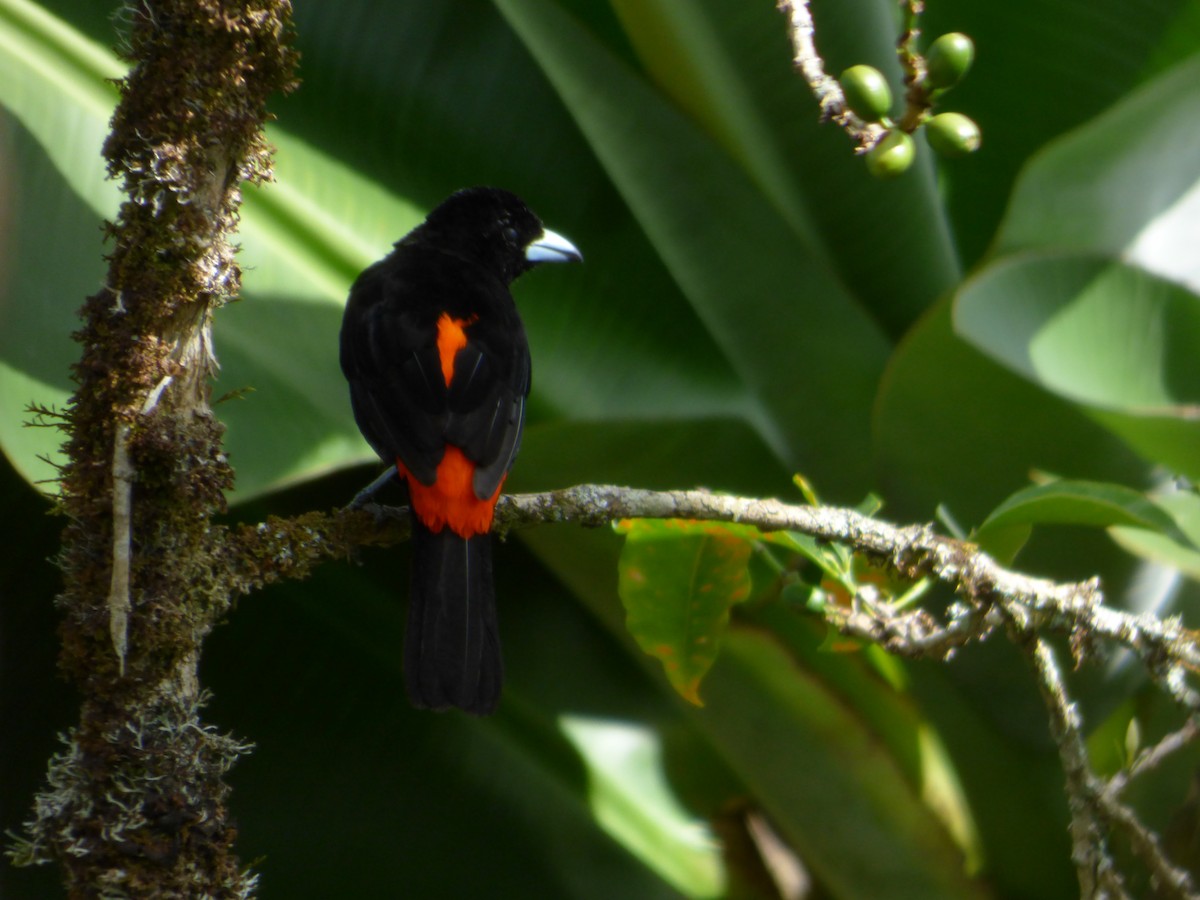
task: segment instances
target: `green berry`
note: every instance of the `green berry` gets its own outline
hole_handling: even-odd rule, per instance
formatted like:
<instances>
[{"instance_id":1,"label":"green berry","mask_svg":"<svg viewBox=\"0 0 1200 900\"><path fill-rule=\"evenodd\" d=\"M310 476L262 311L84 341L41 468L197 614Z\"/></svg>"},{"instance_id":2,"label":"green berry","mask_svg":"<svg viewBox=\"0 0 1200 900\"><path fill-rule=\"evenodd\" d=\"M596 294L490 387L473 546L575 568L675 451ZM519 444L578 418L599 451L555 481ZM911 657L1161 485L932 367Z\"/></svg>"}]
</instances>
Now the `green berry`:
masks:
<instances>
[{"instance_id":1,"label":"green berry","mask_svg":"<svg viewBox=\"0 0 1200 900\"><path fill-rule=\"evenodd\" d=\"M977 150L981 143L980 129L973 120L959 113L949 112L935 115L926 122L926 136L931 148L944 157L957 157L969 154Z\"/></svg>"},{"instance_id":2,"label":"green berry","mask_svg":"<svg viewBox=\"0 0 1200 900\"><path fill-rule=\"evenodd\" d=\"M889 131L866 155L866 166L871 175L881 179L893 178L905 172L911 165L915 156L915 145L910 135L901 131Z\"/></svg>"},{"instance_id":3,"label":"green berry","mask_svg":"<svg viewBox=\"0 0 1200 900\"><path fill-rule=\"evenodd\" d=\"M892 104L892 95L887 81L879 70L867 65L856 65L845 70L839 80L848 107L865 121L871 122L878 121L889 112Z\"/></svg>"},{"instance_id":4,"label":"green berry","mask_svg":"<svg viewBox=\"0 0 1200 900\"><path fill-rule=\"evenodd\" d=\"M931 44L925 56L926 72L925 84L934 89L945 89L955 86L964 78L972 64L974 57L974 44L967 35L955 32L942 35Z\"/></svg>"}]
</instances>

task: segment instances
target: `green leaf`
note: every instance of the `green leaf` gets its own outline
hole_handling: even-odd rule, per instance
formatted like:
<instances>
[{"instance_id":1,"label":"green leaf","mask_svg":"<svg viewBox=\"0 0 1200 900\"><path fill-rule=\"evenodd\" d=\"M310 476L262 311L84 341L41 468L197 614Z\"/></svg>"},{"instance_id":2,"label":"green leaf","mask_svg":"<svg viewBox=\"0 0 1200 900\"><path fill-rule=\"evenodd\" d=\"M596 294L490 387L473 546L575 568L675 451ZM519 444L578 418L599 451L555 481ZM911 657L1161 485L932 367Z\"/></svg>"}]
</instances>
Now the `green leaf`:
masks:
<instances>
[{"instance_id":1,"label":"green leaf","mask_svg":"<svg viewBox=\"0 0 1200 900\"><path fill-rule=\"evenodd\" d=\"M71 26L27 0L0 0L0 83L6 85L0 103L34 133L46 153L74 191L100 213L115 210L119 197L117 185L107 180L100 150L107 136L109 119L117 96L113 80L123 75L125 68L108 49L79 34Z\"/></svg>"},{"instance_id":2,"label":"green leaf","mask_svg":"<svg viewBox=\"0 0 1200 900\"><path fill-rule=\"evenodd\" d=\"M899 896L944 897L983 896L970 880L963 862L973 854L969 810L951 786L954 768L933 737L919 738L922 714L856 655L818 653L819 642L807 619L775 605L764 610L771 628L729 628L723 651L704 682L705 706L689 717L689 723L729 766L747 796L752 797L835 897L895 897L888 883L903 885ZM539 556L631 652L650 663L628 638L620 605L609 602L607 585L618 557L612 533L595 531L575 535L560 529L534 529L522 535ZM808 633L806 650L788 631ZM993 740L991 753L1005 759Z\"/></svg>"},{"instance_id":3,"label":"green leaf","mask_svg":"<svg viewBox=\"0 0 1200 900\"><path fill-rule=\"evenodd\" d=\"M627 613L627 627L642 649L659 660L672 686L692 704L703 705L699 692L700 683L716 658L729 621L730 608L750 596L751 584L748 566L755 530L712 523L636 520L622 525L625 541L619 565L619 592Z\"/></svg>"},{"instance_id":4,"label":"green leaf","mask_svg":"<svg viewBox=\"0 0 1200 900\"><path fill-rule=\"evenodd\" d=\"M1137 708L1133 698L1128 698L1120 704L1097 725L1095 725L1087 736L1087 749L1096 770L1102 777L1110 777L1120 770L1127 768L1132 761L1136 752L1130 753L1129 740L1130 730L1137 731Z\"/></svg>"},{"instance_id":5,"label":"green leaf","mask_svg":"<svg viewBox=\"0 0 1200 900\"><path fill-rule=\"evenodd\" d=\"M844 416L824 419L823 428L806 428L805 421L824 410L861 408L869 403L887 351L883 335L827 269L818 252L803 241L723 150L555 4L497 0L497 5L537 59L693 308L756 400L746 413L782 460L839 458L840 464L817 472L820 481L845 489L863 480L864 468L869 437L862 421Z\"/></svg>"},{"instance_id":6,"label":"green leaf","mask_svg":"<svg viewBox=\"0 0 1200 900\"><path fill-rule=\"evenodd\" d=\"M1068 253L1011 256L986 267L961 290L955 306L955 329L975 346L1023 377L1076 404L1148 459L1194 478L1200 475L1200 371L1194 366L1194 348L1200 344L1200 298L1183 288L1138 269L1101 257Z\"/></svg>"},{"instance_id":7,"label":"green leaf","mask_svg":"<svg viewBox=\"0 0 1200 900\"><path fill-rule=\"evenodd\" d=\"M959 334L1008 368L1081 407L1147 459L1192 476L1200 469L1200 380L1191 361L1200 330L1196 290L1200 285L1200 271L1188 237L1200 226L1200 174L1192 155L1179 149L1195 139L1190 124L1200 113L1200 54L1157 77L1092 122L1058 140L1030 162L1015 189L1011 206L996 244L997 258L965 285L955 303L955 326Z\"/></svg>"},{"instance_id":8,"label":"green leaf","mask_svg":"<svg viewBox=\"0 0 1200 900\"><path fill-rule=\"evenodd\" d=\"M1132 527L1114 526L1110 532L1113 539L1123 550L1137 557L1172 568L1194 581L1200 581L1200 554L1191 545L1182 543L1162 533Z\"/></svg>"},{"instance_id":9,"label":"green leaf","mask_svg":"<svg viewBox=\"0 0 1200 900\"><path fill-rule=\"evenodd\" d=\"M36 5L18 0L0 1L0 153L7 176L0 194L0 222L7 233L0 272L0 410L0 448L27 480L46 491L57 472L50 460L57 460L62 436L52 428L27 428L22 411L32 403L61 410L70 395L69 366L79 353L69 336L76 326L74 311L103 280L101 226L103 217L114 215L120 200L116 186L107 179L101 152L116 91L109 81L123 72L112 55ZM91 252L72 254L64 265L64 248L86 248Z\"/></svg>"},{"instance_id":10,"label":"green leaf","mask_svg":"<svg viewBox=\"0 0 1200 900\"><path fill-rule=\"evenodd\" d=\"M844 583L849 572L853 556L852 552L842 545L821 541L809 535L787 531L780 531L763 534L763 540L774 545L781 546L792 552L797 553L814 563L824 572L825 576L839 583Z\"/></svg>"},{"instance_id":11,"label":"green leaf","mask_svg":"<svg viewBox=\"0 0 1200 900\"><path fill-rule=\"evenodd\" d=\"M665 777L662 742L655 730L632 723L565 714L558 723L562 733L571 741L590 772L589 803L597 824L687 897L723 897L724 868L707 825L681 806Z\"/></svg>"},{"instance_id":12,"label":"green leaf","mask_svg":"<svg viewBox=\"0 0 1200 900\"><path fill-rule=\"evenodd\" d=\"M1150 59L1165 50L1163 36L1194 5L1187 0L1154 0L1140 6L1133 16L1126 0L1053 0L1014 0L1000 7L990 0L960 0L952 4L928 4L920 27L929 38L951 30L966 33L975 41L979 53L970 76L947 97L949 107L970 116L980 125L985 137L985 148L967 162L944 166L945 194L959 247L968 266L974 264L994 242L997 226L1009 204L1013 183L1028 158L1051 140L1087 122L1126 96L1147 77ZM1197 44L1194 30L1174 45L1187 54L1195 53ZM1013 28L1013 22L1037 22L1036 28ZM1070 214L1063 206L1055 206L1051 218ZM1182 126L1194 116L1179 119ZM1155 178L1147 169L1147 181Z\"/></svg>"},{"instance_id":13,"label":"green leaf","mask_svg":"<svg viewBox=\"0 0 1200 900\"><path fill-rule=\"evenodd\" d=\"M1075 478L1129 483L1143 477L1144 467L1121 443L1063 399L1046 392L989 359L952 332L949 303L943 302L927 315L894 354L873 412L883 476L889 486L888 509L901 519L930 516L938 504L944 504L960 523L981 522L1003 499L1028 482L1031 469L1069 473Z\"/></svg>"},{"instance_id":14,"label":"green leaf","mask_svg":"<svg viewBox=\"0 0 1200 900\"><path fill-rule=\"evenodd\" d=\"M700 4L682 4L668 0L615 0L613 7L650 79L669 97L708 131L730 156L740 164L793 227L811 243L817 234L804 206L799 184L781 153L773 123L765 120L749 83L712 20Z\"/></svg>"},{"instance_id":15,"label":"green leaf","mask_svg":"<svg viewBox=\"0 0 1200 900\"><path fill-rule=\"evenodd\" d=\"M999 525L980 530L974 537L974 541L986 552L1002 565L1010 565L1028 542L1033 532L1032 526L1027 524L1015 524L1006 526Z\"/></svg>"},{"instance_id":16,"label":"green leaf","mask_svg":"<svg viewBox=\"0 0 1200 900\"><path fill-rule=\"evenodd\" d=\"M973 538L987 552L1003 563L1009 563L1028 539L1033 525L1044 524L1072 524L1104 528L1124 526L1143 532L1156 532L1163 535L1179 535L1171 517L1143 494L1120 485L1066 480L1059 480L1048 484L1031 486L1018 491L1001 503L980 526Z\"/></svg>"},{"instance_id":17,"label":"green leaf","mask_svg":"<svg viewBox=\"0 0 1200 900\"><path fill-rule=\"evenodd\" d=\"M836 632L810 617L798 616L778 605L761 608L754 623L768 625L801 667L815 675L849 701L866 726L884 743L910 783L918 788L933 815L938 817L966 857L968 871L979 865L981 852L972 811L959 783L956 766L909 691L912 678L911 665L870 644L860 654L828 653L830 641L837 641Z\"/></svg>"},{"instance_id":18,"label":"green leaf","mask_svg":"<svg viewBox=\"0 0 1200 900\"><path fill-rule=\"evenodd\" d=\"M966 873L963 850L950 836L950 826L923 801L919 778L912 780L881 742L877 731L834 689L764 631L733 628L727 637L725 651L705 683L707 707L697 722L758 798L781 832L834 897L983 897L986 893ZM918 755L930 749L909 732L910 750ZM915 761L916 768L939 765L933 757ZM822 655L832 663L846 660L844 655ZM946 785L935 787L927 781L924 786L936 793Z\"/></svg>"},{"instance_id":19,"label":"green leaf","mask_svg":"<svg viewBox=\"0 0 1200 900\"><path fill-rule=\"evenodd\" d=\"M1131 526L1114 526L1109 533L1120 546L1139 557L1172 567L1193 580L1200 581L1200 509L1200 497L1192 490L1177 490L1153 496L1154 504L1167 514L1182 536Z\"/></svg>"},{"instance_id":20,"label":"green leaf","mask_svg":"<svg viewBox=\"0 0 1200 900\"><path fill-rule=\"evenodd\" d=\"M873 318L892 336L900 335L936 296L950 287L959 277L957 257L945 212L933 188L932 166L922 166L920 175L882 189L864 173L861 160L848 151L842 133L820 123L813 95L791 67L792 51L778 12L770 6L718 0L682 4L668 0L621 1L612 5L647 80L718 144L802 239L817 251ZM829 6L822 13L825 33L846 59L878 61L895 84L901 76L894 50L895 32L890 10L858 3ZM620 55L625 43L609 39L611 51Z\"/></svg>"},{"instance_id":21,"label":"green leaf","mask_svg":"<svg viewBox=\"0 0 1200 900\"><path fill-rule=\"evenodd\" d=\"M1014 188L1010 207L997 239L995 251L999 256L1025 249L1050 248L1088 251L1120 259L1162 277L1200 290L1200 254L1194 253L1196 232L1200 227L1200 167L1196 163L1197 144L1195 122L1200 120L1200 57L1199 53L1128 96L1106 113L1049 145L1029 162Z\"/></svg>"},{"instance_id":22,"label":"green leaf","mask_svg":"<svg viewBox=\"0 0 1200 900\"><path fill-rule=\"evenodd\" d=\"M1098 527L1121 525L1154 530L1167 533L1175 531L1175 524L1171 517L1141 493L1120 485L1064 480L1059 480L1047 484L1030 486L1015 493L998 506L979 528L980 535L990 528L1029 524L1077 524Z\"/></svg>"}]
</instances>

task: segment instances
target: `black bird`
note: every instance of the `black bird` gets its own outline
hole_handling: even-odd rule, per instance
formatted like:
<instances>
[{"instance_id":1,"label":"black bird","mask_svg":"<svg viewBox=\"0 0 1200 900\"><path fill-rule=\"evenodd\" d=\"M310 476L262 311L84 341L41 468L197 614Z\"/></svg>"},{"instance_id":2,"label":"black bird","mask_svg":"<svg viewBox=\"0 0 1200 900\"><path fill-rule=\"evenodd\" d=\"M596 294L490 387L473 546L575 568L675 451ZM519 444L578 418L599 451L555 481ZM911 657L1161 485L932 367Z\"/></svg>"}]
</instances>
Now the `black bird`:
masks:
<instances>
[{"instance_id":1,"label":"black bird","mask_svg":"<svg viewBox=\"0 0 1200 900\"><path fill-rule=\"evenodd\" d=\"M481 716L495 711L504 675L493 589L490 526L501 487L519 449L532 372L528 343L509 286L520 275L539 262L581 260L581 254L568 240L544 228L538 217L516 195L496 188L478 187L458 191L439 205L382 260L363 271L351 288L340 335L340 363L349 384L354 417L366 441L407 484L412 512L413 558L404 664L407 693L414 706L436 709L457 707Z\"/></svg>"}]
</instances>

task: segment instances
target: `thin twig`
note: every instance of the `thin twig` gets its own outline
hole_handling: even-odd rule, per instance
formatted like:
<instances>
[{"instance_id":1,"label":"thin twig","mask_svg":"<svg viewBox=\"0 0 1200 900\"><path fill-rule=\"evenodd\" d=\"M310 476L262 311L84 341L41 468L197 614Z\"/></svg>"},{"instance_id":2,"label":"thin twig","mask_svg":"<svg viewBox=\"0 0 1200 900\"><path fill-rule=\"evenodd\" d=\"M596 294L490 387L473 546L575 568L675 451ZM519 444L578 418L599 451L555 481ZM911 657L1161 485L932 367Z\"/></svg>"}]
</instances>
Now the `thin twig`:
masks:
<instances>
[{"instance_id":1,"label":"thin twig","mask_svg":"<svg viewBox=\"0 0 1200 900\"><path fill-rule=\"evenodd\" d=\"M1131 807L1118 801L1103 790L1097 790L1092 798L1106 823L1124 834L1133 850L1148 868L1158 892L1156 896L1178 900L1194 900L1198 895L1193 879L1187 870L1172 863L1165 855L1159 837L1143 824ZM1093 790L1097 787L1093 782Z\"/></svg>"},{"instance_id":2,"label":"thin twig","mask_svg":"<svg viewBox=\"0 0 1200 900\"><path fill-rule=\"evenodd\" d=\"M1116 773L1109 781L1105 792L1115 798L1119 796L1133 779L1156 768L1170 755L1184 748L1200 735L1200 726L1194 718L1187 718L1180 728L1167 734L1153 746L1142 750L1128 767Z\"/></svg>"},{"instance_id":3,"label":"thin twig","mask_svg":"<svg viewBox=\"0 0 1200 900\"><path fill-rule=\"evenodd\" d=\"M1058 747L1063 766L1071 821L1072 859L1076 867L1082 897L1129 898L1122 876L1115 867L1095 802L1100 789L1090 765L1078 710L1068 695L1066 685L1051 648L1029 625L1029 619L1020 608L1005 603L1004 607L1014 639L1028 655L1037 675L1038 686L1050 715L1051 733Z\"/></svg>"},{"instance_id":4,"label":"thin twig","mask_svg":"<svg viewBox=\"0 0 1200 900\"><path fill-rule=\"evenodd\" d=\"M815 45L815 29L807 0L778 0L777 7L788 19L790 36L793 47L793 65L809 86L820 107L821 121L833 121L856 142L858 152L865 153L882 138L886 130L882 125L865 121L848 108L842 89L837 79L825 72L824 62Z\"/></svg>"},{"instance_id":5,"label":"thin twig","mask_svg":"<svg viewBox=\"0 0 1200 900\"><path fill-rule=\"evenodd\" d=\"M882 124L863 120L847 107L844 94L838 80L828 74L815 42L815 30L807 0L777 0L777 7L788 19L790 37L793 48L793 65L803 78L819 104L822 122L833 121L857 144L856 153L866 153L892 128L911 134L925 121L934 105L935 91L927 84L925 60L916 46L920 35L919 21L924 9L924 0L899 0L903 25L896 42L896 49L905 87L904 108L896 119Z\"/></svg>"},{"instance_id":6,"label":"thin twig","mask_svg":"<svg viewBox=\"0 0 1200 900\"><path fill-rule=\"evenodd\" d=\"M118 674L124 677L128 644L128 623L131 606L129 580L132 520L132 485L136 472L129 460L128 447L131 431L129 424L122 424L118 428L114 438L112 469L112 559L109 593L107 603L110 637L118 662Z\"/></svg>"}]
</instances>

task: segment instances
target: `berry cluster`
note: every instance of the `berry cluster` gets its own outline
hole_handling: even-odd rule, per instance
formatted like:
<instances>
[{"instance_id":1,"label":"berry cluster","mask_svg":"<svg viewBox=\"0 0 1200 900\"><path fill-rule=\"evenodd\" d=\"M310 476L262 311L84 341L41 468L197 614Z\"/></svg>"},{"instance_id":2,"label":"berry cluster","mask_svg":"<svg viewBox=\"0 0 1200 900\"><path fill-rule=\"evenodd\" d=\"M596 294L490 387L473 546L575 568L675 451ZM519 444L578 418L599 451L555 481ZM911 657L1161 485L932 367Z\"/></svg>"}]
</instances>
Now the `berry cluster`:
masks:
<instances>
[{"instance_id":1,"label":"berry cluster","mask_svg":"<svg viewBox=\"0 0 1200 900\"><path fill-rule=\"evenodd\" d=\"M909 169L916 154L912 132L923 125L929 145L938 153L946 157L958 157L974 152L981 145L981 133L975 122L966 116L955 112L932 114L929 109L938 97L955 86L964 78L974 59L974 44L967 35L955 32L942 35L931 44L917 68L918 76L911 87L917 92L920 114L911 125L902 125L888 117L893 103L892 93L886 80L880 71L868 65L855 65L845 70L839 80L847 107L866 122L880 123L887 130L866 154L868 172L879 178L893 178Z\"/></svg>"}]
</instances>

